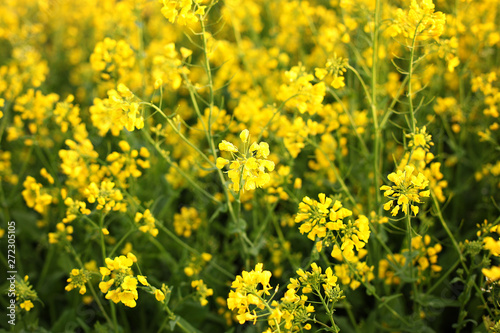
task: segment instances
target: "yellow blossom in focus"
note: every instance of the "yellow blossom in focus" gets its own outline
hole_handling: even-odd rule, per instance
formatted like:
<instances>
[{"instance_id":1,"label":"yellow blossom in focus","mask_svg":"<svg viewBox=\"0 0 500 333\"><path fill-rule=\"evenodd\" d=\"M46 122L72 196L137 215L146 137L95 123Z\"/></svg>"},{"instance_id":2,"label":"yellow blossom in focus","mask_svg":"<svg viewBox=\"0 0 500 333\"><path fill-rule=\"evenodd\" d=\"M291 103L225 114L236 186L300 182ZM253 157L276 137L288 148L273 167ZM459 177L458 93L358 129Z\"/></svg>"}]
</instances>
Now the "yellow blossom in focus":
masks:
<instances>
[{"instance_id":1,"label":"yellow blossom in focus","mask_svg":"<svg viewBox=\"0 0 500 333\"><path fill-rule=\"evenodd\" d=\"M406 216L408 212L409 207L416 217L420 208L415 204L421 203L420 198L429 197L430 191L424 189L428 186L429 182L425 176L419 172L417 176L413 175L415 167L411 165L405 166L404 171L399 170L388 175L388 179L396 185L390 186L384 185L380 187L380 190L385 191L383 195L392 200L383 205L385 210L391 210L391 215L396 216L401 209Z\"/></svg>"},{"instance_id":2,"label":"yellow blossom in focus","mask_svg":"<svg viewBox=\"0 0 500 333\"><path fill-rule=\"evenodd\" d=\"M233 155L231 160L218 157L216 163L217 168L221 169L225 166L229 164L228 176L232 182L228 187L238 193L242 187L246 190L254 190L255 188L263 186L270 181L270 176L266 171L274 171L275 163L267 159L270 153L269 146L265 141L258 144L255 142L248 146L249 135L248 130L243 130L240 135L240 139L243 141L244 145L243 153L239 153L238 149L233 143L223 140L219 145L219 150L229 152Z\"/></svg>"},{"instance_id":3,"label":"yellow blossom in focus","mask_svg":"<svg viewBox=\"0 0 500 333\"><path fill-rule=\"evenodd\" d=\"M102 280L99 284L100 291L106 294L105 298L111 300L115 303L121 302L128 307L136 307L136 300L138 299L137 286L138 281L147 286L148 284L145 276L140 276L135 277L131 268L132 264L138 260L132 253L128 253L126 257L122 255L113 259L106 258L106 267L100 267L100 273L102 276Z\"/></svg>"}]
</instances>

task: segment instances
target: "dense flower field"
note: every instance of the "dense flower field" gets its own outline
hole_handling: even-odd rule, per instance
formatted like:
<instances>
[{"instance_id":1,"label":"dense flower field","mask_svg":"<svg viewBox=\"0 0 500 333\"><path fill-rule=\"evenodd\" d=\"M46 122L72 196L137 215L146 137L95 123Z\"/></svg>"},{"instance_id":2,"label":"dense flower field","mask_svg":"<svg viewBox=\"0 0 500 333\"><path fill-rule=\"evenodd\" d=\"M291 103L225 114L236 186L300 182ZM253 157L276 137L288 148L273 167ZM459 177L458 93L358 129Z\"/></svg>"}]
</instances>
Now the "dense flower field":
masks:
<instances>
[{"instance_id":1,"label":"dense flower field","mask_svg":"<svg viewBox=\"0 0 500 333\"><path fill-rule=\"evenodd\" d=\"M31 332L500 332L500 26L500 0L77 0L5 0L0 2L0 227L2 273L0 305L7 311L0 324L6 331Z\"/></svg>"}]
</instances>

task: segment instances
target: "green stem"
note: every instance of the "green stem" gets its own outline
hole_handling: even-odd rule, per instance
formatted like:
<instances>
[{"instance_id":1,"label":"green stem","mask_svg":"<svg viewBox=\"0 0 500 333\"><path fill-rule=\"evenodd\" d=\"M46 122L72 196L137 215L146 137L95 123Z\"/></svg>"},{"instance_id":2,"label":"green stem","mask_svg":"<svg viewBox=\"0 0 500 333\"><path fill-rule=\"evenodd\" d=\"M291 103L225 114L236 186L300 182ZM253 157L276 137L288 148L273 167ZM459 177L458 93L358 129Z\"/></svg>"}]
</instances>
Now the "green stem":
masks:
<instances>
[{"instance_id":1,"label":"green stem","mask_svg":"<svg viewBox=\"0 0 500 333\"><path fill-rule=\"evenodd\" d=\"M410 120L410 129L413 134L415 131L416 121L414 115L413 100L412 93L413 95L412 86L412 81L414 58L415 45L416 41L417 32L415 29L415 32L412 41L412 45L410 49L411 50L410 55L410 60L408 76L409 79L408 84L408 92ZM418 28L418 24L416 28L417 30Z\"/></svg>"},{"instance_id":2,"label":"green stem","mask_svg":"<svg viewBox=\"0 0 500 333\"><path fill-rule=\"evenodd\" d=\"M455 261L455 262L448 270L445 274L441 275L439 279L435 282L433 282L433 284L426 292L426 294L430 294L451 274L457 267L460 263L460 261Z\"/></svg>"},{"instance_id":3,"label":"green stem","mask_svg":"<svg viewBox=\"0 0 500 333\"><path fill-rule=\"evenodd\" d=\"M414 268L412 254L412 237L411 216L411 212L408 212L407 219L407 226L408 248L408 264L410 276L410 280L412 285L414 303L415 309L415 313L419 314L419 306L418 302L416 302L418 292L417 287L417 280L416 276L414 279Z\"/></svg>"},{"instance_id":4,"label":"green stem","mask_svg":"<svg viewBox=\"0 0 500 333\"><path fill-rule=\"evenodd\" d=\"M14 96L11 101L7 101L2 111L4 115L2 119L2 121L0 121L0 143L2 142L3 134L7 126L7 124L11 124L10 120L11 112L10 107L13 103L11 102L14 101L17 96Z\"/></svg>"},{"instance_id":5,"label":"green stem","mask_svg":"<svg viewBox=\"0 0 500 333\"><path fill-rule=\"evenodd\" d=\"M348 266L350 271L354 274L356 278L367 290L367 291L377 299L377 301L381 302L383 306L387 308L395 318L396 318L402 323L409 327L409 322L396 312L390 305L383 301L383 300L376 292L375 288L371 285L367 283L353 266L350 261L345 258L342 252L341 252L343 260ZM327 263L329 262L325 255L323 250L321 254Z\"/></svg>"},{"instance_id":6,"label":"green stem","mask_svg":"<svg viewBox=\"0 0 500 333\"><path fill-rule=\"evenodd\" d=\"M326 302L321 292L322 291L317 288L314 288L322 303L329 317L331 324L332 322L332 327L336 333L340 332L339 331L335 322L333 318L333 313L330 309L330 308Z\"/></svg>"},{"instance_id":7,"label":"green stem","mask_svg":"<svg viewBox=\"0 0 500 333\"><path fill-rule=\"evenodd\" d=\"M150 134L145 131L142 131L143 134L150 144L151 144L161 157L183 177L185 178L192 187L198 191L217 204L220 204L220 201L218 200L212 195L202 188L188 175L174 162L173 162L168 154L162 149L159 146L153 139Z\"/></svg>"},{"instance_id":8,"label":"green stem","mask_svg":"<svg viewBox=\"0 0 500 333\"><path fill-rule=\"evenodd\" d=\"M328 92L333 96L336 101L342 108L344 112L348 117L350 123L353 129L353 130L361 144L362 149L364 154L367 156L369 155L369 152L365 142L361 136L357 129L357 127L351 113L349 112L340 98L334 90L333 88L327 87Z\"/></svg>"},{"instance_id":9,"label":"green stem","mask_svg":"<svg viewBox=\"0 0 500 333\"><path fill-rule=\"evenodd\" d=\"M108 255L110 257L114 256L113 255L121 244L125 241L128 236L133 233L136 229L132 228L130 228L127 232L116 244Z\"/></svg>"},{"instance_id":10,"label":"green stem","mask_svg":"<svg viewBox=\"0 0 500 333\"><path fill-rule=\"evenodd\" d=\"M103 265L105 262L107 257L106 254L106 250L104 238L104 235L102 231L104 222L105 214L103 213L100 214L99 223L100 242L100 244L103 262Z\"/></svg>"},{"instance_id":11,"label":"green stem","mask_svg":"<svg viewBox=\"0 0 500 333\"><path fill-rule=\"evenodd\" d=\"M0 178L0 206L2 210L4 213L5 222L11 221L8 202L5 197L4 189L3 188L3 184L4 184Z\"/></svg>"},{"instance_id":12,"label":"green stem","mask_svg":"<svg viewBox=\"0 0 500 333\"><path fill-rule=\"evenodd\" d=\"M442 214L438 201L433 192L434 191L431 191L431 195L436 211L438 218L446 232L453 244L453 245L459 256L460 261L464 267L468 274L468 270L465 264L465 258L464 258L461 250L454 236L443 217Z\"/></svg>"},{"instance_id":13,"label":"green stem","mask_svg":"<svg viewBox=\"0 0 500 333\"><path fill-rule=\"evenodd\" d=\"M111 313L114 325L115 333L119 333L117 321L116 310L115 303L111 302L110 301Z\"/></svg>"},{"instance_id":14,"label":"green stem","mask_svg":"<svg viewBox=\"0 0 500 333\"><path fill-rule=\"evenodd\" d=\"M191 247L180 239L171 231L158 221L156 221L156 225L163 231L173 240L182 247L184 248L191 253L196 254L194 255L200 256L200 253L195 249ZM211 261L210 265L212 265L218 270L229 278L234 280L235 276L219 265L214 262Z\"/></svg>"},{"instance_id":15,"label":"green stem","mask_svg":"<svg viewBox=\"0 0 500 333\"><path fill-rule=\"evenodd\" d=\"M115 328L115 331L117 331L117 326L116 321L112 321L104 307L93 286L91 281L88 281L88 285L92 295L95 301L102 313L106 320L110 326ZM68 246L76 261L80 269L84 269L84 266L79 256L76 252L72 245L68 241Z\"/></svg>"},{"instance_id":16,"label":"green stem","mask_svg":"<svg viewBox=\"0 0 500 333\"><path fill-rule=\"evenodd\" d=\"M353 327L356 333L359 333L359 328L357 323L353 312L352 311L352 305L346 301L346 299L345 298L343 302L344 304L344 308L346 311Z\"/></svg>"},{"instance_id":17,"label":"green stem","mask_svg":"<svg viewBox=\"0 0 500 333\"><path fill-rule=\"evenodd\" d=\"M44 263L41 274L36 287L35 289L41 289L44 284L46 275L49 271L50 265L52 261L52 259L54 255L54 246L49 246L47 257L45 258Z\"/></svg>"},{"instance_id":18,"label":"green stem","mask_svg":"<svg viewBox=\"0 0 500 333\"><path fill-rule=\"evenodd\" d=\"M273 313L273 309L269 306L268 302L264 299L257 293L251 293L255 296L259 298L262 303L263 303L265 307L269 312L269 314L271 314ZM276 326L277 331L275 331L279 333L281 332L279 323L278 322L276 318L273 318Z\"/></svg>"},{"instance_id":19,"label":"green stem","mask_svg":"<svg viewBox=\"0 0 500 333\"><path fill-rule=\"evenodd\" d=\"M168 123L177 135L186 143L200 155L204 158L207 163L212 167L215 167L215 165L209 158L180 131L177 127L173 122L171 118L166 115L165 114L161 109L154 104L147 102L141 102L140 104L146 105L151 107L155 109L159 114L163 116ZM144 130L143 133L145 132Z\"/></svg>"},{"instance_id":20,"label":"green stem","mask_svg":"<svg viewBox=\"0 0 500 333\"><path fill-rule=\"evenodd\" d=\"M208 80L209 97L208 104L209 108L208 123L206 127L203 123L203 119L198 109L198 116L205 130L207 141L214 159L215 161L217 158L217 152L212 133L212 117L214 102L214 90L211 69L208 52L207 35L206 27L204 21L204 17L200 16L200 21L204 58L204 65ZM222 170L216 168L224 191L229 212L236 226L240 226L241 200L240 202L241 189L239 189L236 201L237 206L235 212L230 199L230 193L225 185L225 179ZM245 231L240 228L239 233L243 250L246 257L246 267L249 268L249 262L248 249L244 242L246 241L251 243ZM192 98L194 100L193 95Z\"/></svg>"},{"instance_id":21,"label":"green stem","mask_svg":"<svg viewBox=\"0 0 500 333\"><path fill-rule=\"evenodd\" d=\"M408 75L407 77L406 75L397 92L389 105L386 110L387 110L384 115L381 121L379 126L381 130L385 128L387 122L392 114L394 114L394 106L399 102L399 98L403 92L406 85L408 81Z\"/></svg>"},{"instance_id":22,"label":"green stem","mask_svg":"<svg viewBox=\"0 0 500 333\"><path fill-rule=\"evenodd\" d=\"M467 275L470 275L469 269L465 263L465 259L456 240L443 217L436 197L431 190L431 195L436 211L438 218L446 232L453 244L455 249L459 256L459 260L463 268ZM474 288L479 296L490 316L493 316L492 312L485 299L484 300L483 292L474 280L473 281Z\"/></svg>"},{"instance_id":23,"label":"green stem","mask_svg":"<svg viewBox=\"0 0 500 333\"><path fill-rule=\"evenodd\" d=\"M29 149L28 153L21 168L20 167L20 171L18 174L18 178L19 180L13 190L8 197L10 199L14 201L19 192L19 186L24 183L20 180L26 177L24 177L24 176L33 152L34 148L32 144Z\"/></svg>"},{"instance_id":24,"label":"green stem","mask_svg":"<svg viewBox=\"0 0 500 333\"><path fill-rule=\"evenodd\" d=\"M380 191L378 191L380 175L380 141L381 133L379 125L376 95L377 73L378 45L379 21L381 1L377 0L376 1L374 17L373 44L373 54L372 61L371 104L372 116L374 124L375 137L374 144L374 185L376 196L375 208L381 209L380 204Z\"/></svg>"},{"instance_id":25,"label":"green stem","mask_svg":"<svg viewBox=\"0 0 500 333\"><path fill-rule=\"evenodd\" d=\"M360 82L370 105L373 105L372 95L369 90L366 84L361 76L357 70L353 67L349 65L347 65L346 68L352 71L356 76Z\"/></svg>"},{"instance_id":26,"label":"green stem","mask_svg":"<svg viewBox=\"0 0 500 333\"><path fill-rule=\"evenodd\" d=\"M324 155L328 161L334 173L337 180L340 184L342 189L347 196L351 202L353 206L356 206L356 202L350 191L341 177L334 163L333 162L323 150L320 146L308 138L305 138L305 140Z\"/></svg>"}]
</instances>

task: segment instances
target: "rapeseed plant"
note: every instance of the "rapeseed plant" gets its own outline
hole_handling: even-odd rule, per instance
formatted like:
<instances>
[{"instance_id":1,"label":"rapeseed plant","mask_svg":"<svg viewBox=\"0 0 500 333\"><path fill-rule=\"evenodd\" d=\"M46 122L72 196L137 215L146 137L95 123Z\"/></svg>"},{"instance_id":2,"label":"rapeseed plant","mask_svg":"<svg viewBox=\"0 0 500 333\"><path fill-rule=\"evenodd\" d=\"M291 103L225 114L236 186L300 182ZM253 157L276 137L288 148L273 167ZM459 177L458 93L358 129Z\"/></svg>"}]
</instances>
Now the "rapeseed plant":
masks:
<instances>
[{"instance_id":1,"label":"rapeseed plant","mask_svg":"<svg viewBox=\"0 0 500 333\"><path fill-rule=\"evenodd\" d=\"M498 178L500 174L498 110L500 106L498 0L400 0L265 1L253 0L87 0L83 2L7 0L1 3L0 42L0 217L0 240L10 246L0 259L16 275L15 303L17 319L14 330L127 332L168 330L185 332L240 331L280 332L449 331L497 332L500 324Z\"/></svg>"}]
</instances>

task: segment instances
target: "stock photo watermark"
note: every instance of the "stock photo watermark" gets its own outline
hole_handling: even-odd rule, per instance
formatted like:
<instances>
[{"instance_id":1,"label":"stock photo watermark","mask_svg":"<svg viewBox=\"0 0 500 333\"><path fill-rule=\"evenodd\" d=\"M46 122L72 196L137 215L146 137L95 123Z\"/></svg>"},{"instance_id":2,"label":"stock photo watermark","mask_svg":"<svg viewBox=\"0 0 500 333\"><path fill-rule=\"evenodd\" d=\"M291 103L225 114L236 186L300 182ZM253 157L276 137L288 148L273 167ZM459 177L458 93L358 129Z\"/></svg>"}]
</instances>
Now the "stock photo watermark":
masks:
<instances>
[{"instance_id":1,"label":"stock photo watermark","mask_svg":"<svg viewBox=\"0 0 500 333\"><path fill-rule=\"evenodd\" d=\"M7 293L8 299L7 313L8 321L9 325L15 325L16 317L16 276L17 272L16 267L16 226L15 221L9 221L7 225L8 232L7 235L7 270L6 274L9 288Z\"/></svg>"}]
</instances>

